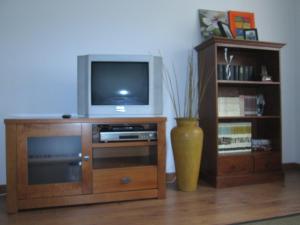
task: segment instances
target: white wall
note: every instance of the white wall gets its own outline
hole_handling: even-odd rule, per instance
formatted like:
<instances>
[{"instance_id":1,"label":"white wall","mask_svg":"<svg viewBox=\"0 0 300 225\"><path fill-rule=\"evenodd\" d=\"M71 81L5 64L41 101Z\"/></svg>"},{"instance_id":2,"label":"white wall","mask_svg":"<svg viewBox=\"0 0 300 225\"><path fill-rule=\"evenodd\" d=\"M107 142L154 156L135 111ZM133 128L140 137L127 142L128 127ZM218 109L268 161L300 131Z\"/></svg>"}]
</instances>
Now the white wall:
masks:
<instances>
[{"instance_id":1,"label":"white wall","mask_svg":"<svg viewBox=\"0 0 300 225\"><path fill-rule=\"evenodd\" d=\"M300 72L298 68L299 68L300 62L300 46L299 42L300 36L300 1L295 0L296 4L295 10L296 10L295 16L296 18L296 24L295 28L296 34L296 47L295 66L295 75L296 79L295 84L295 90L300 90L299 89L300 79ZM299 102L300 97L300 93L299 91L295 91L295 94L296 98L294 103L296 106L296 112L295 116L299 116L295 118L295 126L297 127L295 140L296 140L295 146L295 150L296 154L295 153L296 162L300 163L300 154L299 147L296 146L300 146L299 130L300 126L299 114L300 110L300 100Z\"/></svg>"},{"instance_id":2,"label":"white wall","mask_svg":"<svg viewBox=\"0 0 300 225\"><path fill-rule=\"evenodd\" d=\"M0 184L6 183L5 170L5 151L3 119L12 114L51 114L76 113L76 56L81 54L96 53L146 54L161 51L167 64L174 63L182 81L186 72L187 51L201 42L197 9L202 9L251 11L255 12L257 26L260 40L264 40L288 43L282 52L283 128L284 162L290 162L299 161L300 155L295 152L297 143L295 118L296 108L294 103L296 90L295 65L296 46L295 17L295 0L228 0L224 1L214 0L190 0L186 1L178 0L85 0L29 0L25 1L9 0L0 0L0 144ZM169 100L165 97L164 115L168 116L167 133L173 127L174 122ZM174 168L170 144L168 138L167 171L172 172Z\"/></svg>"}]
</instances>

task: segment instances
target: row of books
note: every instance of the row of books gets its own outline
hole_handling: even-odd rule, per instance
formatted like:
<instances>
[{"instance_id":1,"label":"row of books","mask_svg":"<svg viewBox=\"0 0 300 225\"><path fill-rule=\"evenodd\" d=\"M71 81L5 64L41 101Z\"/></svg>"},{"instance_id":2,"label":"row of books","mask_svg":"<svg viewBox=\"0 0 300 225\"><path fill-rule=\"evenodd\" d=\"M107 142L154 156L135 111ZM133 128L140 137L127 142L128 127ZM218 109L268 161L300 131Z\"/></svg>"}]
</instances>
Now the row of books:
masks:
<instances>
[{"instance_id":1,"label":"row of books","mask_svg":"<svg viewBox=\"0 0 300 225\"><path fill-rule=\"evenodd\" d=\"M230 76L228 78L228 74L226 74L226 64L218 64L217 68L218 80L241 80L248 81L255 80L254 73L254 68L253 66L243 65L230 65L229 68L230 72Z\"/></svg>"},{"instance_id":2,"label":"row of books","mask_svg":"<svg viewBox=\"0 0 300 225\"><path fill-rule=\"evenodd\" d=\"M233 153L247 152L256 151L272 151L271 139L258 139L252 138L252 127L251 122L228 122L226 123L218 123L218 151L220 154Z\"/></svg>"},{"instance_id":3,"label":"row of books","mask_svg":"<svg viewBox=\"0 0 300 225\"><path fill-rule=\"evenodd\" d=\"M252 136L251 127L252 127L250 122L237 122L233 123L219 123L218 126L218 152L224 154L229 153L246 152L250 152L251 150L251 140Z\"/></svg>"},{"instance_id":4,"label":"row of books","mask_svg":"<svg viewBox=\"0 0 300 225\"><path fill-rule=\"evenodd\" d=\"M252 95L241 95L237 97L218 97L218 116L222 117L231 116L246 116L257 115L257 97Z\"/></svg>"}]
</instances>

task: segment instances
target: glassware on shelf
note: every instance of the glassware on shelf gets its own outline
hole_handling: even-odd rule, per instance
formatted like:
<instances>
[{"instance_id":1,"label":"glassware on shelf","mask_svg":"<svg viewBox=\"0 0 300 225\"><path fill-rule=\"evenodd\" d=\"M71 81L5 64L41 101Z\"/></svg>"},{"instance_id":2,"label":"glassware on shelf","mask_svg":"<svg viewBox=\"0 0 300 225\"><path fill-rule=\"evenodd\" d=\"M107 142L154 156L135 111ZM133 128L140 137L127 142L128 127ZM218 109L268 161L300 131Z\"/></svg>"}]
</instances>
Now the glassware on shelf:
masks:
<instances>
[{"instance_id":1,"label":"glassware on shelf","mask_svg":"<svg viewBox=\"0 0 300 225\"><path fill-rule=\"evenodd\" d=\"M272 81L272 78L268 73L266 65L262 65L261 68L261 74L260 74L262 81Z\"/></svg>"},{"instance_id":2,"label":"glassware on shelf","mask_svg":"<svg viewBox=\"0 0 300 225\"><path fill-rule=\"evenodd\" d=\"M261 94L259 94L256 98L257 110L257 114L258 116L262 116L264 112L264 107L266 103L265 102L264 96Z\"/></svg>"},{"instance_id":3,"label":"glassware on shelf","mask_svg":"<svg viewBox=\"0 0 300 225\"><path fill-rule=\"evenodd\" d=\"M232 78L231 62L232 62L234 56L233 55L229 55L229 59L228 56L228 48L224 48L224 57L226 64L225 70L226 76L226 80L231 80Z\"/></svg>"}]
</instances>

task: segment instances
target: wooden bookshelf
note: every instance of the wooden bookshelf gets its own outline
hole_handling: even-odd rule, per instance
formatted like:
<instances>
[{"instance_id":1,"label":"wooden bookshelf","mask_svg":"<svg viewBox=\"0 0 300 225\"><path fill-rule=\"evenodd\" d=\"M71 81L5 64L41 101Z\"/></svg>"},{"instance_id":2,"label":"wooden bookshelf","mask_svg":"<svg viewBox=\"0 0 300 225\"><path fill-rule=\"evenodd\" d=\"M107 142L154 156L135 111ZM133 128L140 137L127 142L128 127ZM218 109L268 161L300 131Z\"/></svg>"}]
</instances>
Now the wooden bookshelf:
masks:
<instances>
[{"instance_id":1,"label":"wooden bookshelf","mask_svg":"<svg viewBox=\"0 0 300 225\"><path fill-rule=\"evenodd\" d=\"M198 53L198 64L200 81L207 84L206 92L199 104L199 124L203 129L205 135L201 169L201 178L206 180L213 185L217 187L225 187L239 185L272 181L284 178L281 167L282 149L281 126L281 111L280 54L280 50L285 44L266 42L237 40L215 37L204 42L195 48ZM242 153L218 153L218 123L246 122L251 122L251 134L253 139L267 139L271 141L271 150L259 152L254 151ZM260 94L263 95L266 102L263 115L239 116L218 116L218 97L236 97L242 95L249 95L256 96ZM221 79L218 75L218 65L225 65L224 52L226 47L229 55L234 55L232 62L232 66L251 66L253 73L245 79L234 79L229 80ZM262 64L267 67L268 74L272 76L272 81L262 81L260 74Z\"/></svg>"}]
</instances>

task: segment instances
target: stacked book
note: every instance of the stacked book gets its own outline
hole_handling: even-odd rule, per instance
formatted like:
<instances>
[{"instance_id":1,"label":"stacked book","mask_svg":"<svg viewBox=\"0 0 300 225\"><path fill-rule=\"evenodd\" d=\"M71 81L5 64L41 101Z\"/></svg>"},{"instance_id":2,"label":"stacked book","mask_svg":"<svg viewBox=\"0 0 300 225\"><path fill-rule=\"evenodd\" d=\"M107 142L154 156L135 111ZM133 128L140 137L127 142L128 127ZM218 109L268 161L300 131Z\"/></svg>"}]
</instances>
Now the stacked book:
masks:
<instances>
[{"instance_id":1,"label":"stacked book","mask_svg":"<svg viewBox=\"0 0 300 225\"><path fill-rule=\"evenodd\" d=\"M218 126L218 152L226 154L227 153L248 152L252 151L251 150L251 123L249 122L233 122L231 123L219 123Z\"/></svg>"},{"instance_id":2,"label":"stacked book","mask_svg":"<svg viewBox=\"0 0 300 225\"><path fill-rule=\"evenodd\" d=\"M257 115L257 105L256 96L248 95L239 95L241 96L233 97L218 97L218 117L235 116L246 116Z\"/></svg>"}]
</instances>

